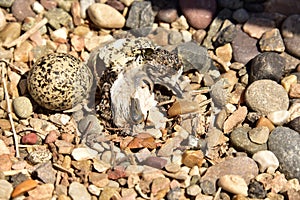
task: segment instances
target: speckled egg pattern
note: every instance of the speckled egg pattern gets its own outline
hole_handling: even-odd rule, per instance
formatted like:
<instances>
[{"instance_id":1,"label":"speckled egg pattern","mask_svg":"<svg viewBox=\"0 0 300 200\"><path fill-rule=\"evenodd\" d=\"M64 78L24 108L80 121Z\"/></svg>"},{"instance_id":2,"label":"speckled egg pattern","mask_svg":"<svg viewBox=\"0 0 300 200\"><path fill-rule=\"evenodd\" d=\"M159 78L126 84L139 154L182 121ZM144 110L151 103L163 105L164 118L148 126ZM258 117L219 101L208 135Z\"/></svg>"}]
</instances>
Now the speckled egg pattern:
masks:
<instances>
[{"instance_id":1,"label":"speckled egg pattern","mask_svg":"<svg viewBox=\"0 0 300 200\"><path fill-rule=\"evenodd\" d=\"M30 94L35 101L41 106L46 108L50 110L62 111L73 107L82 101L87 95L91 88L93 80L93 76L89 68L82 62L78 59L71 55L63 53L53 53L42 57L39 59L37 61L29 72L27 79L28 89Z\"/></svg>"}]
</instances>

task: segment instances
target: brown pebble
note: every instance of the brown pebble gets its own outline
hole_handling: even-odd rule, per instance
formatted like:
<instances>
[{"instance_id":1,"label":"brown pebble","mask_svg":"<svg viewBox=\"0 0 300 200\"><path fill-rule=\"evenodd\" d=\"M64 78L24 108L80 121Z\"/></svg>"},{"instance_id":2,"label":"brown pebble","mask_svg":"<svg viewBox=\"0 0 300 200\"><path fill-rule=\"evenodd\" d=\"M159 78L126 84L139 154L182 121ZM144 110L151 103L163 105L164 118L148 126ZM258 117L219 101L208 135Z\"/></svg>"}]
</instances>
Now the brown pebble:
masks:
<instances>
[{"instance_id":1,"label":"brown pebble","mask_svg":"<svg viewBox=\"0 0 300 200\"><path fill-rule=\"evenodd\" d=\"M275 127L271 121L265 117L261 117L257 122L256 127L265 126L269 129L270 133Z\"/></svg>"},{"instance_id":2,"label":"brown pebble","mask_svg":"<svg viewBox=\"0 0 300 200\"><path fill-rule=\"evenodd\" d=\"M203 160L204 156L202 151L200 150L191 150L184 152L184 154L182 156L182 163L187 166L192 168L193 167L197 165L199 167L201 167Z\"/></svg>"},{"instance_id":3,"label":"brown pebble","mask_svg":"<svg viewBox=\"0 0 300 200\"><path fill-rule=\"evenodd\" d=\"M21 183L15 187L11 195L12 198L16 197L36 187L38 184L35 180L29 179L27 180L26 180Z\"/></svg>"},{"instance_id":4,"label":"brown pebble","mask_svg":"<svg viewBox=\"0 0 300 200\"><path fill-rule=\"evenodd\" d=\"M168 111L168 115L171 117L173 117L181 114L185 114L193 112L196 112L199 108L199 106L197 102L187 101L177 101L172 105Z\"/></svg>"},{"instance_id":5,"label":"brown pebble","mask_svg":"<svg viewBox=\"0 0 300 200\"><path fill-rule=\"evenodd\" d=\"M292 98L299 98L300 96L300 84L295 84L291 85L289 93L289 96Z\"/></svg>"}]
</instances>

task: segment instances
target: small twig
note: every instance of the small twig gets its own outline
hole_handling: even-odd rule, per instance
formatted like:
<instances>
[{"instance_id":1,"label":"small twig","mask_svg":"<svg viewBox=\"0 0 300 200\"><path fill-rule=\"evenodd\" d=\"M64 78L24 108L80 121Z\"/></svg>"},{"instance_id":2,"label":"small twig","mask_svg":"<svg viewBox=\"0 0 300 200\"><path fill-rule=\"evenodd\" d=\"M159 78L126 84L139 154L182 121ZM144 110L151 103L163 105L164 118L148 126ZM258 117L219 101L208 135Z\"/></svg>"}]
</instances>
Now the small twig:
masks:
<instances>
[{"instance_id":1,"label":"small twig","mask_svg":"<svg viewBox=\"0 0 300 200\"><path fill-rule=\"evenodd\" d=\"M23 35L7 44L3 44L4 47L10 48L16 45L18 46L25 41L33 34L37 31L43 26L48 23L48 20L45 18L43 19L32 27L32 28L23 34Z\"/></svg>"},{"instance_id":2,"label":"small twig","mask_svg":"<svg viewBox=\"0 0 300 200\"><path fill-rule=\"evenodd\" d=\"M20 157L19 150L18 138L16 132L11 111L10 105L8 92L7 87L5 75L6 74L3 62L2 65L2 80L4 89L5 97L7 104L7 111L8 115L12 130L13 134L14 142L15 146L16 156L18 158ZM7 65L7 64L8 63L4 64Z\"/></svg>"}]
</instances>

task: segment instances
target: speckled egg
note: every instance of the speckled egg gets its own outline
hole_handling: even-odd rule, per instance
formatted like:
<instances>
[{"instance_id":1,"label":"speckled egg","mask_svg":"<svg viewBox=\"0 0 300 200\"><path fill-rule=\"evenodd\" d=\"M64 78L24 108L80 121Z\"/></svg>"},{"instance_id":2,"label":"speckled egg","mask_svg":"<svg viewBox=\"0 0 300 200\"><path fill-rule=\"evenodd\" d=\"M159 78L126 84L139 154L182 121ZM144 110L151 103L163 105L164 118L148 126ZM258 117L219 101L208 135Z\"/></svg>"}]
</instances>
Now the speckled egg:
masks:
<instances>
[{"instance_id":1,"label":"speckled egg","mask_svg":"<svg viewBox=\"0 0 300 200\"><path fill-rule=\"evenodd\" d=\"M81 102L86 98L92 86L93 82L93 76L90 69L82 62L78 59L71 55L63 53L53 53L42 57L35 63L29 72L27 79L27 83L29 92L33 99L41 106L50 110L54 110L59 111L70 109Z\"/></svg>"}]
</instances>

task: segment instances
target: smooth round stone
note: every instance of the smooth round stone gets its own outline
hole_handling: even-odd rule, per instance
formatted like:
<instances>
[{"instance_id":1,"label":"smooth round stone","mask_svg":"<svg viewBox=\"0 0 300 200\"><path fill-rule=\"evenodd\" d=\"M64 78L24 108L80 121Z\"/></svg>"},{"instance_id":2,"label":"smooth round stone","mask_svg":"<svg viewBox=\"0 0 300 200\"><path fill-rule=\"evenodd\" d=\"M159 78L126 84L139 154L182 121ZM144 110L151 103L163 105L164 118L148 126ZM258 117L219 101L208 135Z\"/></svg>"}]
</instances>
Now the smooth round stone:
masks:
<instances>
[{"instance_id":1,"label":"smooth round stone","mask_svg":"<svg viewBox=\"0 0 300 200\"><path fill-rule=\"evenodd\" d=\"M248 132L250 131L250 128L240 127L236 128L235 128L230 135L230 140L232 144L237 150L244 151L247 153L252 155L257 152L262 150L266 150L267 149L267 145L266 143L262 144L258 144L251 141L248 136Z\"/></svg>"},{"instance_id":2,"label":"smooth round stone","mask_svg":"<svg viewBox=\"0 0 300 200\"><path fill-rule=\"evenodd\" d=\"M267 173L274 173L279 166L279 162L277 158L273 152L268 150L264 150L262 151L256 152L252 157L258 164L260 172L264 172L267 171Z\"/></svg>"},{"instance_id":3,"label":"smooth round stone","mask_svg":"<svg viewBox=\"0 0 300 200\"><path fill-rule=\"evenodd\" d=\"M220 178L218 181L218 185L223 189L228 192L232 193L233 194L240 194L246 196L248 195L248 187L246 182L241 176L235 175L225 175L221 177Z\"/></svg>"},{"instance_id":4,"label":"smooth round stone","mask_svg":"<svg viewBox=\"0 0 300 200\"><path fill-rule=\"evenodd\" d=\"M122 28L125 24L125 19L123 15L115 9L112 7L108 5L99 3L95 3L90 6L87 11L90 18L93 23L100 28Z\"/></svg>"},{"instance_id":5,"label":"smooth round stone","mask_svg":"<svg viewBox=\"0 0 300 200\"><path fill-rule=\"evenodd\" d=\"M190 25L197 29L205 29L211 22L216 11L217 7L217 5L216 0L188 0L190 1L183 0L179 0L179 5L180 3L181 10L186 18Z\"/></svg>"},{"instance_id":6,"label":"smooth round stone","mask_svg":"<svg viewBox=\"0 0 300 200\"><path fill-rule=\"evenodd\" d=\"M285 124L288 120L290 116L290 113L286 110L282 110L280 111L276 111L272 112L267 115L268 119L275 125L279 126Z\"/></svg>"},{"instance_id":7,"label":"smooth round stone","mask_svg":"<svg viewBox=\"0 0 300 200\"><path fill-rule=\"evenodd\" d=\"M272 112L277 111L283 110L287 110L289 106L289 98L287 93L285 89L280 85L274 81L270 80L259 80L254 82L246 89L245 96L245 100L248 106L253 110L260 113L260 114L267 115Z\"/></svg>"},{"instance_id":8,"label":"smooth round stone","mask_svg":"<svg viewBox=\"0 0 300 200\"><path fill-rule=\"evenodd\" d=\"M254 58L253 58L251 62L250 75L250 82L255 82L253 81L264 79L269 79L273 80L279 83L284 74L285 63L285 59L278 54L279 53L269 52L265 52L258 55Z\"/></svg>"},{"instance_id":9,"label":"smooth round stone","mask_svg":"<svg viewBox=\"0 0 300 200\"><path fill-rule=\"evenodd\" d=\"M268 127L264 126L259 126L261 127L256 127L249 131L249 137L252 142L259 144L263 144L267 142L269 135L269 131Z\"/></svg>"},{"instance_id":10,"label":"smooth round stone","mask_svg":"<svg viewBox=\"0 0 300 200\"><path fill-rule=\"evenodd\" d=\"M298 14L294 15L292 15L286 18L281 27L283 38L284 36L284 41L286 48L287 51L297 57L300 58L300 49L298 44L300 43L300 34L299 36L300 28L299 24L300 20L300 15Z\"/></svg>"},{"instance_id":11,"label":"smooth round stone","mask_svg":"<svg viewBox=\"0 0 300 200\"><path fill-rule=\"evenodd\" d=\"M26 118L30 117L33 112L33 107L29 98L22 96L20 97L18 97L13 100L13 108L16 115L21 118Z\"/></svg>"},{"instance_id":12,"label":"smooth round stone","mask_svg":"<svg viewBox=\"0 0 300 200\"><path fill-rule=\"evenodd\" d=\"M249 19L249 15L247 11L243 8L241 8L233 12L233 16L232 16L234 20L235 20L239 23L243 23L247 21Z\"/></svg>"},{"instance_id":13,"label":"smooth round stone","mask_svg":"<svg viewBox=\"0 0 300 200\"><path fill-rule=\"evenodd\" d=\"M280 165L280 171L284 173L285 174L287 178L296 178L300 180L300 145L300 134L297 132L289 128L285 127L276 127L272 132L270 135L268 142L268 146L270 151L271 151L275 154L279 161Z\"/></svg>"}]
</instances>

